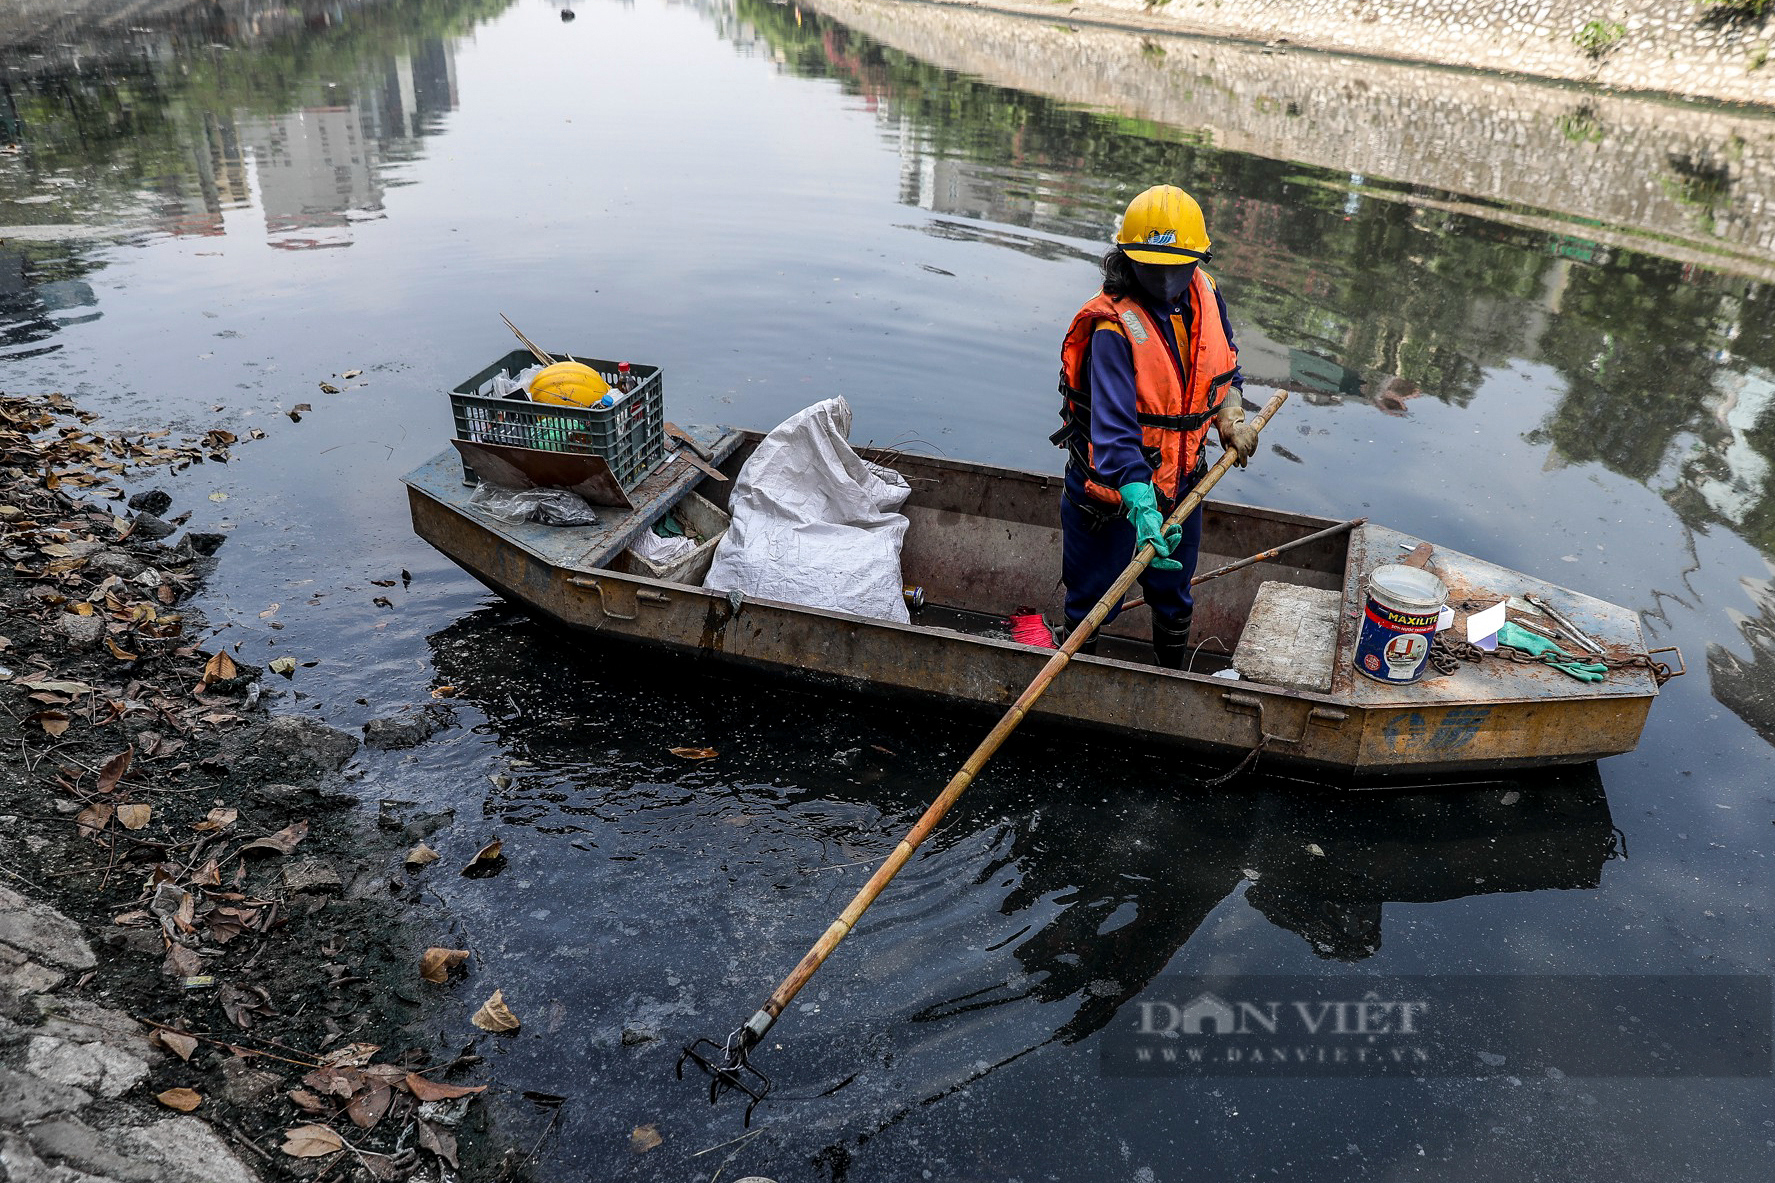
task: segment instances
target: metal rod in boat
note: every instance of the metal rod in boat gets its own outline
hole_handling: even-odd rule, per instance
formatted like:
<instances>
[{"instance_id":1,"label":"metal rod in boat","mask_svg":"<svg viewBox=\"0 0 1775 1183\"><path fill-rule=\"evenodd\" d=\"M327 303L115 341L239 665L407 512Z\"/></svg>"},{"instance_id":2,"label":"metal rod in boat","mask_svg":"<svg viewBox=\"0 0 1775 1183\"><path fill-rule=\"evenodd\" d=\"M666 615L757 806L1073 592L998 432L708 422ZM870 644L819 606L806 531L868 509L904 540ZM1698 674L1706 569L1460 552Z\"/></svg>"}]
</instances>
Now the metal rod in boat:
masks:
<instances>
[{"instance_id":1,"label":"metal rod in boat","mask_svg":"<svg viewBox=\"0 0 1775 1183\"><path fill-rule=\"evenodd\" d=\"M1155 557L1151 543L1140 547L1128 565L984 739L898 845L769 998L743 1025L730 1034L723 1046L704 1037L685 1048L676 1066L680 1077L685 1059L693 1061L711 1076L711 1102L730 1088L752 1097L745 1118L769 1090L769 1080L748 1062L748 1053L764 1038L779 1016L933 830L1050 685ZM1181 525L1232 465L1236 454L1229 449L1175 508L1165 523L1165 530ZM1254 419L1253 428L1259 433L1288 397L1279 389Z\"/></svg>"},{"instance_id":2,"label":"metal rod in boat","mask_svg":"<svg viewBox=\"0 0 1775 1183\"><path fill-rule=\"evenodd\" d=\"M1367 521L1366 516L1348 520L1251 556L1230 563L1193 578L1190 583L1192 587L1273 558L1287 551L1351 530ZM1146 600L1142 597L1124 603L1119 611L1128 611L1145 605Z\"/></svg>"}]
</instances>

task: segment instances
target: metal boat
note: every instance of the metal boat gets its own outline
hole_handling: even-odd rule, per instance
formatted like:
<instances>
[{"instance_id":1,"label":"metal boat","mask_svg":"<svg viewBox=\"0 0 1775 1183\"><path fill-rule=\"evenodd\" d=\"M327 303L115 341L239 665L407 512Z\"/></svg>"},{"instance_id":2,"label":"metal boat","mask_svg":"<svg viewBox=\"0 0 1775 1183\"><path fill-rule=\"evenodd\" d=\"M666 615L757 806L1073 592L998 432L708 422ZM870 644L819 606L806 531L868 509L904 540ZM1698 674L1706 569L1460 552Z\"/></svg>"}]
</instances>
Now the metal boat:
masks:
<instances>
[{"instance_id":1,"label":"metal boat","mask_svg":"<svg viewBox=\"0 0 1775 1183\"><path fill-rule=\"evenodd\" d=\"M1585 683L1546 665L1489 657L1407 685L1380 682L1356 673L1353 660L1364 610L1367 575L1421 542L1384 526L1366 523L1197 586L1192 668L1175 672L1152 665L1146 609L1126 610L1106 628L1097 656L1078 655L1031 712L1029 725L1083 728L1236 760L1261 747L1263 763L1358 787L1505 769L1587 762L1634 749L1665 670L1649 658L1636 612L1454 551L1435 547L1429 564L1458 610L1535 596L1596 645L1611 669L1603 682ZM725 511L730 484L711 477L680 449L626 494L633 508L600 508L600 525L562 528L498 520L475 507L457 451L445 451L405 476L415 532L498 594L596 642L625 642L861 692L917 695L935 702L1000 711L1040 672L1051 651L1011 641L1006 616L1028 606L1059 618L1060 476L859 448L865 459L890 465L911 483L902 574L924 590L925 605L907 625L651 578L625 548L694 491ZM1318 689L1229 678L1261 587L1268 581L1342 596ZM1201 572L1337 525L1330 518L1211 500L1205 503ZM705 462L733 478L763 435L717 425L683 430Z\"/></svg>"}]
</instances>

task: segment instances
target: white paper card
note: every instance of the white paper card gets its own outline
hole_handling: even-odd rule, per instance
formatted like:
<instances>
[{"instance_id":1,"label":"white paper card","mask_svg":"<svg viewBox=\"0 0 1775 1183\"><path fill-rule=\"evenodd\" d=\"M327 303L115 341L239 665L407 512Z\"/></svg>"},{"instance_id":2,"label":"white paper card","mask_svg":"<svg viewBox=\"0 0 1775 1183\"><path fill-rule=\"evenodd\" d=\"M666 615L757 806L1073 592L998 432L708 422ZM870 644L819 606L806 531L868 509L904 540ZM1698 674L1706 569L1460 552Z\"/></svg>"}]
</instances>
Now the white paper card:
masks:
<instances>
[{"instance_id":1,"label":"white paper card","mask_svg":"<svg viewBox=\"0 0 1775 1183\"><path fill-rule=\"evenodd\" d=\"M1467 619L1467 638L1470 643L1478 644L1482 641L1495 635L1506 621L1507 602L1500 602L1480 612L1469 615Z\"/></svg>"},{"instance_id":2,"label":"white paper card","mask_svg":"<svg viewBox=\"0 0 1775 1183\"><path fill-rule=\"evenodd\" d=\"M1452 627L1455 617L1453 609L1445 605L1441 607L1436 628L1437 632L1444 631Z\"/></svg>"}]
</instances>

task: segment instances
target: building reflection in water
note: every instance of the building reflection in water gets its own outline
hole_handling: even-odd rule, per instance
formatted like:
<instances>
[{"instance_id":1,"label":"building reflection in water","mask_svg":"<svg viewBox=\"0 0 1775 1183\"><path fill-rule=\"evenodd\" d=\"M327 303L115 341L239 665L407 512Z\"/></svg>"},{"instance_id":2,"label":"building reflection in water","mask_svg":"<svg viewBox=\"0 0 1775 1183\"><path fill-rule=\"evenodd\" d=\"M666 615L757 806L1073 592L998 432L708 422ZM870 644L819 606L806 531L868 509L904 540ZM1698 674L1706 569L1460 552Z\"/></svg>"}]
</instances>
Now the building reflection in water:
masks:
<instances>
[{"instance_id":1,"label":"building reflection in water","mask_svg":"<svg viewBox=\"0 0 1775 1183\"><path fill-rule=\"evenodd\" d=\"M262 5L251 3L202 6L127 29L67 26L37 55L29 45L0 46L5 137L23 166L0 180L6 196L34 200L60 176L83 176L101 191L101 200L78 212L87 226L110 206L117 222L181 236L222 236L242 229L224 215L257 209L270 244L285 249L348 246L352 222L379 215L390 168L418 156L420 143L458 103L452 36L436 30L480 9L505 6L473 0L440 9L402 0L379 5Z\"/></svg>"}]
</instances>

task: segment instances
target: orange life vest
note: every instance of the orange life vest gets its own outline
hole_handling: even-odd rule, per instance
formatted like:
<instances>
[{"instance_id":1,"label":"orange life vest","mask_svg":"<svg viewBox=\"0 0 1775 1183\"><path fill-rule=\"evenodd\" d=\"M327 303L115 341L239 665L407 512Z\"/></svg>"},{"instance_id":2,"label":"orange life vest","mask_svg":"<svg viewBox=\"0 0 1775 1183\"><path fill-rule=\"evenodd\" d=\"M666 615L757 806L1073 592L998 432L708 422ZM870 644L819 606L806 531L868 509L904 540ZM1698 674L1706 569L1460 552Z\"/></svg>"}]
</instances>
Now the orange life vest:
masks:
<instances>
[{"instance_id":1,"label":"orange life vest","mask_svg":"<svg viewBox=\"0 0 1775 1183\"><path fill-rule=\"evenodd\" d=\"M1174 314L1171 327L1183 361L1181 369L1148 309L1134 299L1099 293L1077 312L1063 340L1060 379L1062 429L1052 437L1083 467L1088 495L1109 507L1120 507L1120 493L1101 478L1092 464L1090 437L1089 344L1095 330L1107 327L1128 339L1132 353L1137 396L1136 417L1142 431L1142 452L1154 468L1154 490L1163 498L1176 501L1186 480L1197 471L1207 431L1237 370L1237 357L1218 310L1213 281L1199 266L1188 294L1191 312L1190 327Z\"/></svg>"}]
</instances>

